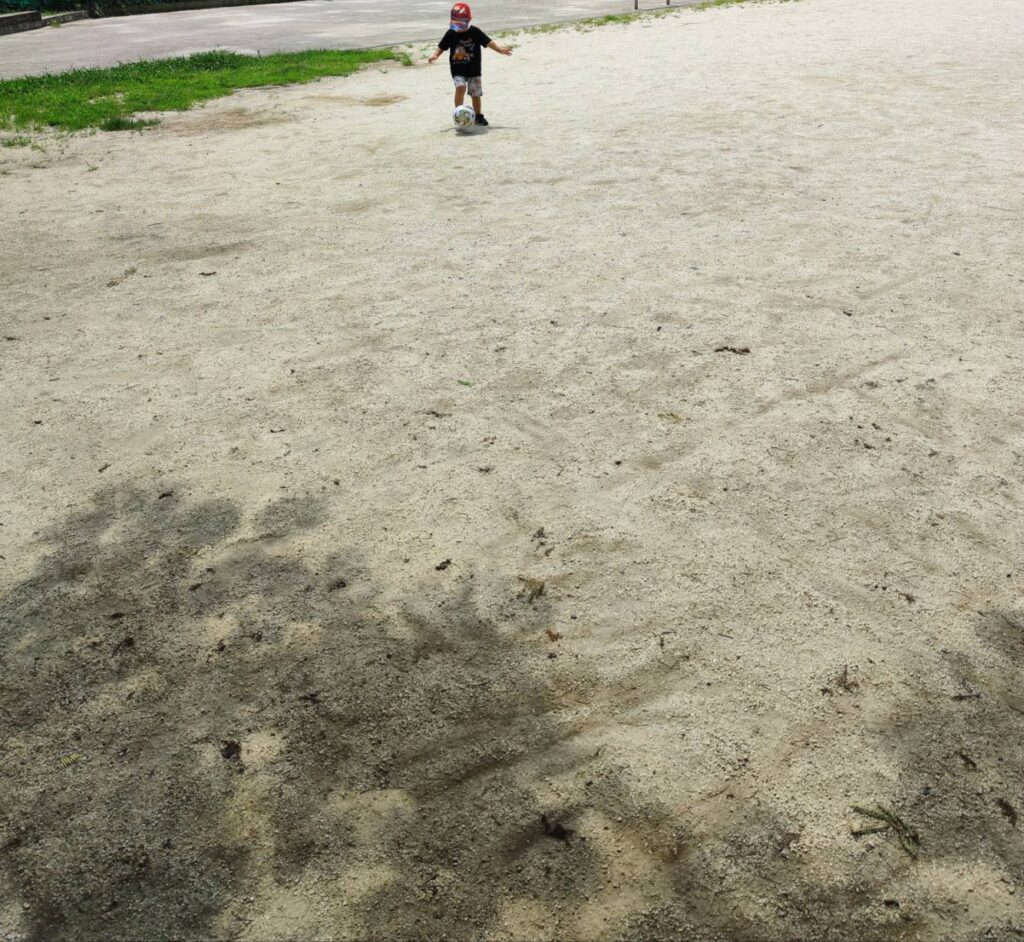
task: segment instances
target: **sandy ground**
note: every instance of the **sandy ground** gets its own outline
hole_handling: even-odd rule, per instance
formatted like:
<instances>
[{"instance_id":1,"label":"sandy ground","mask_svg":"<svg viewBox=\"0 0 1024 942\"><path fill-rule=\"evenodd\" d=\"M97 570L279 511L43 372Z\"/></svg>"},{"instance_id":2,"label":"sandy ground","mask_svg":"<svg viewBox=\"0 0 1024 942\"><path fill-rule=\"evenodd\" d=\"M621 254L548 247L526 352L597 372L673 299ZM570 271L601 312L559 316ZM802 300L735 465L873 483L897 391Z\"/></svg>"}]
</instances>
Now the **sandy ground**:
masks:
<instances>
[{"instance_id":1,"label":"sandy ground","mask_svg":"<svg viewBox=\"0 0 1024 942\"><path fill-rule=\"evenodd\" d=\"M451 133L445 66L378 70L304 87L253 91L177 116L142 136L95 134L0 151L2 331L0 405L0 938L736 938L1017 939L1024 933L1023 377L1024 21L1017 0L809 0L675 15L641 25L523 37L514 58L487 61L489 134ZM856 838L856 805L891 809L905 825L905 852L894 829Z\"/></svg>"}]
</instances>

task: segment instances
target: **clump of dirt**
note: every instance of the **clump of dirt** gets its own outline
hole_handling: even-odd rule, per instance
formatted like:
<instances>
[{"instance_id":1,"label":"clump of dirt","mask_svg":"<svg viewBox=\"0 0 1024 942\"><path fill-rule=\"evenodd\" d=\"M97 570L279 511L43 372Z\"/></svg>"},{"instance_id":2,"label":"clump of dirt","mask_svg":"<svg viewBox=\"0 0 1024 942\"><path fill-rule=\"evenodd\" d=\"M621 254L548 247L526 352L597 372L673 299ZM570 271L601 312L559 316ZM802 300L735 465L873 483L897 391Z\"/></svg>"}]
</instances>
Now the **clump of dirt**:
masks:
<instances>
[{"instance_id":1,"label":"clump of dirt","mask_svg":"<svg viewBox=\"0 0 1024 942\"><path fill-rule=\"evenodd\" d=\"M293 115L262 111L258 111L243 107L221 108L214 107L194 109L179 116L163 117L164 131L184 136L191 136L213 132L230 132L291 123L296 120Z\"/></svg>"}]
</instances>

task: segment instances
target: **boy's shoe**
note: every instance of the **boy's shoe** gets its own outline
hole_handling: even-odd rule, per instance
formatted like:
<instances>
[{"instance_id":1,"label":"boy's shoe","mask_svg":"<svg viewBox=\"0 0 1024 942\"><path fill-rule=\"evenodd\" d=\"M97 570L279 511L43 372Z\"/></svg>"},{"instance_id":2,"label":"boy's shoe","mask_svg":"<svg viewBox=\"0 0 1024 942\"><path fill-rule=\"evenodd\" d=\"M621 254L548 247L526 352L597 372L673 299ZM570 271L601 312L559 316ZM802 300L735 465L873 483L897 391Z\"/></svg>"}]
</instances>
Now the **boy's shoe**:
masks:
<instances>
[{"instance_id":1,"label":"boy's shoe","mask_svg":"<svg viewBox=\"0 0 1024 942\"><path fill-rule=\"evenodd\" d=\"M489 123L485 116L481 113L476 115L475 122L476 126L489 126Z\"/></svg>"}]
</instances>

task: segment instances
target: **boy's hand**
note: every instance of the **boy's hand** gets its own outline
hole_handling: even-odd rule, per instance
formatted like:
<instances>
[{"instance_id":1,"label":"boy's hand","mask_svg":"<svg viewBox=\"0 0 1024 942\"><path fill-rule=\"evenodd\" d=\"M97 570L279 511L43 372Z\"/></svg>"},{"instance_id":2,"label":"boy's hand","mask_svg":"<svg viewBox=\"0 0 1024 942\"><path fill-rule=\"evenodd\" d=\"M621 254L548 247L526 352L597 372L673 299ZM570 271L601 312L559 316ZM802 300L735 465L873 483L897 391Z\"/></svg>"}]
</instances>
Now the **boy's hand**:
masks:
<instances>
[{"instance_id":1,"label":"boy's hand","mask_svg":"<svg viewBox=\"0 0 1024 942\"><path fill-rule=\"evenodd\" d=\"M504 46L492 40L488 48L489 48L503 55L508 56L512 56L512 48Z\"/></svg>"},{"instance_id":2,"label":"boy's hand","mask_svg":"<svg viewBox=\"0 0 1024 942\"><path fill-rule=\"evenodd\" d=\"M441 50L436 50L432 55L428 57L428 63L432 64L435 63L441 54Z\"/></svg>"}]
</instances>

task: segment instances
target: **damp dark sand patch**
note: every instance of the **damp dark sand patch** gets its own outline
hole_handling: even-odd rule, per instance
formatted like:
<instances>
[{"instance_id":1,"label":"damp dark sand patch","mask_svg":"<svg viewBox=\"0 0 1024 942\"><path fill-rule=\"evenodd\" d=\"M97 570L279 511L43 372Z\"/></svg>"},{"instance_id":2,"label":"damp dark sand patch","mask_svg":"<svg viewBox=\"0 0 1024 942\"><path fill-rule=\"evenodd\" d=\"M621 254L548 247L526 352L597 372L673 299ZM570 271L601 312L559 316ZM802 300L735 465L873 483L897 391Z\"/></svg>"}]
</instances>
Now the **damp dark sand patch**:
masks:
<instances>
[{"instance_id":1,"label":"damp dark sand patch","mask_svg":"<svg viewBox=\"0 0 1024 942\"><path fill-rule=\"evenodd\" d=\"M397 94L383 94L371 96L351 96L332 94L312 94L307 96L306 100L330 102L348 106L365 107L387 107L408 100L408 96Z\"/></svg>"},{"instance_id":2,"label":"damp dark sand patch","mask_svg":"<svg viewBox=\"0 0 1024 942\"><path fill-rule=\"evenodd\" d=\"M293 123L296 119L293 115L265 111L261 112L242 107L224 109L190 111L167 122L167 130L180 135L197 135L209 132L226 132Z\"/></svg>"}]
</instances>

